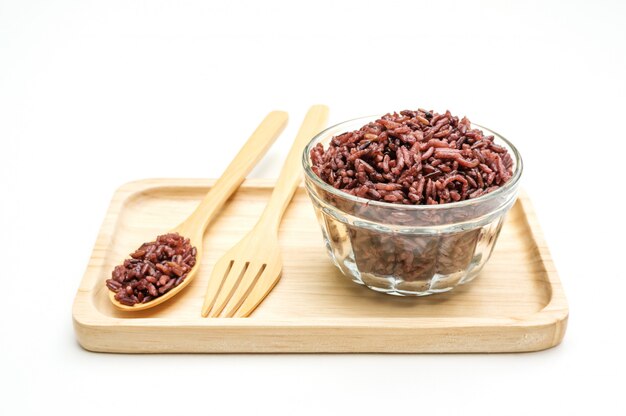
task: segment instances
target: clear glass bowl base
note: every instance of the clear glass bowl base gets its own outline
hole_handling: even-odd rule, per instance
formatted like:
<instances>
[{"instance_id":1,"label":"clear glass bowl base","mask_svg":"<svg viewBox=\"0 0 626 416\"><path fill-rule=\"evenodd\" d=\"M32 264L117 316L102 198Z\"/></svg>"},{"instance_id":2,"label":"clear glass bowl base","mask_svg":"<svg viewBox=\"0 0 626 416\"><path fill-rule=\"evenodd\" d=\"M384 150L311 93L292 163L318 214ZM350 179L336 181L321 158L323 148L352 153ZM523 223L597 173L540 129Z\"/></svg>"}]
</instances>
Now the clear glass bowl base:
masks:
<instances>
[{"instance_id":1,"label":"clear glass bowl base","mask_svg":"<svg viewBox=\"0 0 626 416\"><path fill-rule=\"evenodd\" d=\"M338 220L316 207L316 212L321 225L326 249L333 262L343 274L354 282L381 293L398 296L424 296L447 292L476 278L489 258L493 249L505 216L500 216L490 223L478 228L440 234L393 234L388 236L389 243L376 247L372 247L378 240L372 238L369 230L344 223ZM396 265L382 264L378 258L371 262L367 257L370 251L378 255L383 251L392 252L392 258L399 259ZM447 243L463 246L463 255L457 255L445 249ZM416 260L406 268L406 262L401 262L409 256ZM389 267L391 274L384 274L376 271ZM418 263L417 272L409 267ZM380 231L376 231L376 235L380 235Z\"/></svg>"}]
</instances>

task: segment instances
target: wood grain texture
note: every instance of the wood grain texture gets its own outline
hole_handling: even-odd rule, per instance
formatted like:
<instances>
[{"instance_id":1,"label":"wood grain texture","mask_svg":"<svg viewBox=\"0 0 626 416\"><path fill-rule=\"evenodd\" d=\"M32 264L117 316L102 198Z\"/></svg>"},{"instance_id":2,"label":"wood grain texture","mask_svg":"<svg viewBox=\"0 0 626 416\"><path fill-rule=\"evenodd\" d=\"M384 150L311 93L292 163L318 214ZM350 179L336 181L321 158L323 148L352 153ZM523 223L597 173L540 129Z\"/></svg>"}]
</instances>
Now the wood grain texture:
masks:
<instances>
[{"instance_id":1,"label":"wood grain texture","mask_svg":"<svg viewBox=\"0 0 626 416\"><path fill-rule=\"evenodd\" d=\"M205 319L200 314L211 266L255 224L270 196L273 180L247 180L231 199L205 235L201 267L195 280L171 301L145 311L127 312L117 310L108 300L104 282L117 262L161 230L172 228L192 212L215 181L194 179L154 179L130 183L121 187L115 194L99 234L89 263L76 295L73 307L73 321L78 343L91 351L142 353L177 352L368 352L396 353L409 352L514 352L542 350L559 344L564 336L569 307L528 197L522 194L509 213L491 259L475 280L450 292L426 297L404 298L379 294L351 282L332 265L325 251L320 230L308 198L302 188L298 189L280 227L280 243L284 260L283 277L259 308L248 318Z\"/></svg>"}]
</instances>

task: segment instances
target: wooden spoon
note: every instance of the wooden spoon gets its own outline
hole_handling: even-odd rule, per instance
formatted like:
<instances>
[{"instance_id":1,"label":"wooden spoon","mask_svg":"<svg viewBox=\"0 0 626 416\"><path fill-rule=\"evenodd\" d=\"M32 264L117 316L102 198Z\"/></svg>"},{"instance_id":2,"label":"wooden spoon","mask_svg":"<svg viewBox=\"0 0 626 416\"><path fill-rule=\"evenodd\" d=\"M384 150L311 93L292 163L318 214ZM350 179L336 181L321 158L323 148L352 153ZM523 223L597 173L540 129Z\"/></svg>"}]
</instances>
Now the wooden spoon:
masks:
<instances>
[{"instance_id":1,"label":"wooden spoon","mask_svg":"<svg viewBox=\"0 0 626 416\"><path fill-rule=\"evenodd\" d=\"M164 294L146 303L138 303L131 306L122 304L114 298L115 292L109 290L109 298L115 307L125 311L140 311L156 306L170 299L184 289L195 277L199 270L202 256L203 235L208 225L219 213L222 206L240 185L248 174L277 138L287 124L288 116L286 112L278 111L273 111L264 119L207 194L192 214L184 221L170 232L177 233L190 239L191 246L196 247L197 252L195 265L180 284Z\"/></svg>"}]
</instances>

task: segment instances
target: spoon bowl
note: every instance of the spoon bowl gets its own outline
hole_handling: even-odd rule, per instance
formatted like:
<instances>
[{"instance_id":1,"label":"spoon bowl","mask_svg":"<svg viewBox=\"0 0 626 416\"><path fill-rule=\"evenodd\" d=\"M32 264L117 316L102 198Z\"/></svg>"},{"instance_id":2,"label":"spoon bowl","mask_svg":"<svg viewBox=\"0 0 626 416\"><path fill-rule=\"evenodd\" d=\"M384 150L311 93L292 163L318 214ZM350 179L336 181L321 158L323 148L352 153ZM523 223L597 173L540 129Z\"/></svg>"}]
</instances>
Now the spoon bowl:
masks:
<instances>
[{"instance_id":1,"label":"spoon bowl","mask_svg":"<svg viewBox=\"0 0 626 416\"><path fill-rule=\"evenodd\" d=\"M137 303L131 306L120 303L115 297L115 292L108 290L109 301L117 308L126 311L139 311L148 309L156 306L168 300L176 295L184 289L196 276L199 270L200 262L198 259L200 259L202 255L202 251L203 236L196 231L195 230L195 235L184 234L185 231L189 231L189 227L185 227L186 221L174 229L169 232L173 233L177 233L184 237L189 238L191 246L196 248L196 263L188 273L182 282L164 294L148 302L142 303Z\"/></svg>"}]
</instances>

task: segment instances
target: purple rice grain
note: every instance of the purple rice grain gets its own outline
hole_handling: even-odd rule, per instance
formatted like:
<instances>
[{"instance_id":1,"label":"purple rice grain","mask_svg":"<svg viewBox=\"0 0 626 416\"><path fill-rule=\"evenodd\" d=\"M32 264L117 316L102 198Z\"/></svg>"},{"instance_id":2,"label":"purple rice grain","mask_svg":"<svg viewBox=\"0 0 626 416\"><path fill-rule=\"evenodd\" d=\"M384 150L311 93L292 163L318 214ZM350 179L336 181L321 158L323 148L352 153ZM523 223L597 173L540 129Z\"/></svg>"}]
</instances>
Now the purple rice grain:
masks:
<instances>
[{"instance_id":1,"label":"purple rice grain","mask_svg":"<svg viewBox=\"0 0 626 416\"><path fill-rule=\"evenodd\" d=\"M131 259L126 259L122 264L115 267L111 278L106 280L106 287L115 293L115 299L124 305L132 306L138 303L145 303L165 294L175 287L182 283L196 263L197 249L191 246L189 239L181 236L177 233L170 233L156 237L156 241L145 243L134 252L130 254Z\"/></svg>"}]
</instances>

